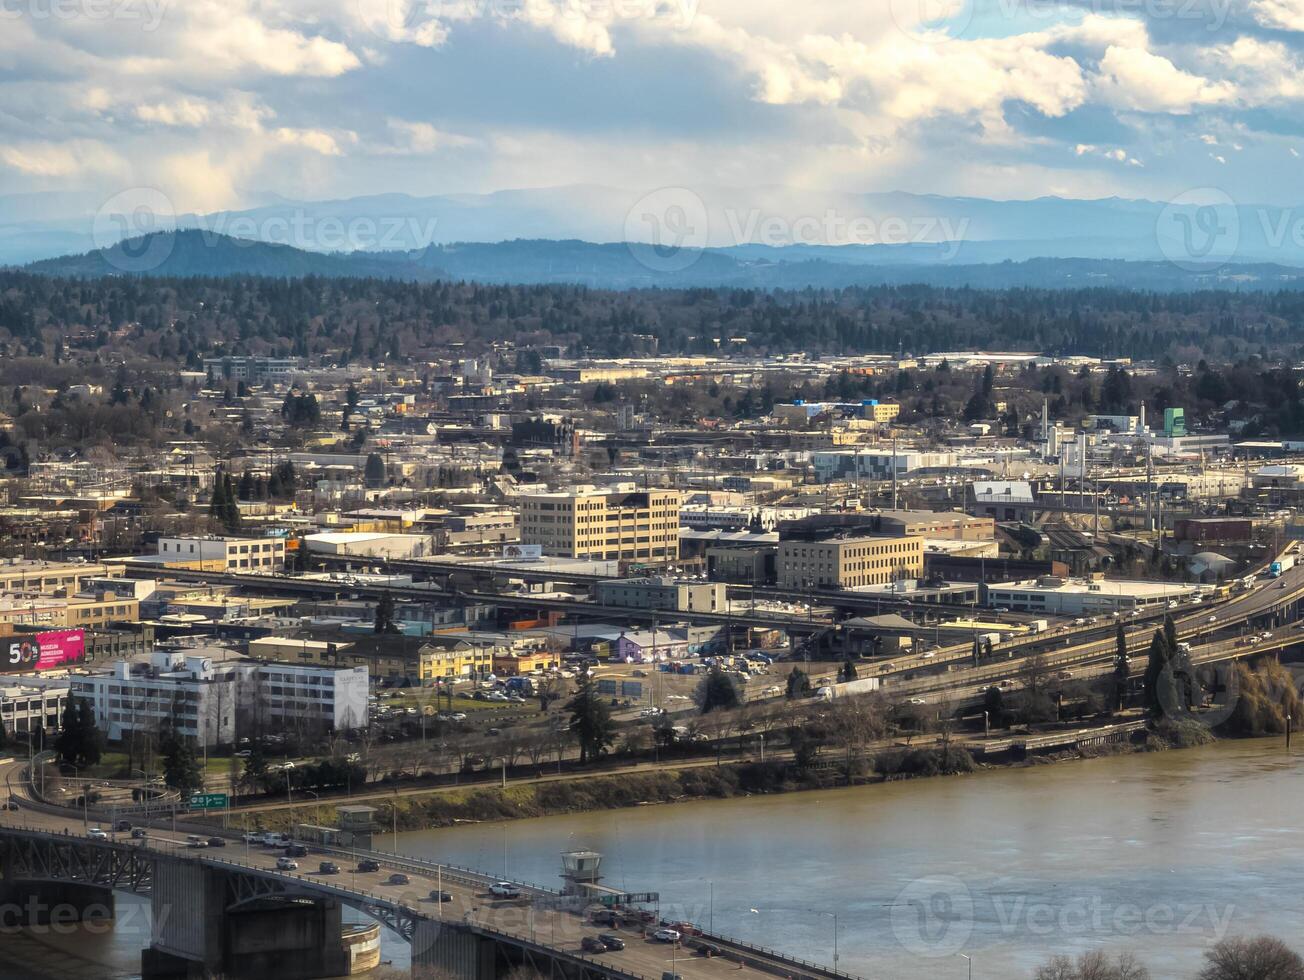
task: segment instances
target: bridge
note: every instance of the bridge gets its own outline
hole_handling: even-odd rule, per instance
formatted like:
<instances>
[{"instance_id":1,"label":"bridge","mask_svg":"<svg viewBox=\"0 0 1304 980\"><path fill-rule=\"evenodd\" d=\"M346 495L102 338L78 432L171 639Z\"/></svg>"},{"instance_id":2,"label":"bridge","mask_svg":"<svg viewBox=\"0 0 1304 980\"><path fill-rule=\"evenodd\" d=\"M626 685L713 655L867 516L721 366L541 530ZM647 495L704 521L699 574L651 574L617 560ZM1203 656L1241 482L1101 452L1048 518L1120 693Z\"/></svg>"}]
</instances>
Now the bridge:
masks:
<instances>
[{"instance_id":1,"label":"bridge","mask_svg":"<svg viewBox=\"0 0 1304 980\"><path fill-rule=\"evenodd\" d=\"M340 914L345 906L360 911L410 944L413 977L490 980L521 966L553 980L656 980L669 972L688 980L735 980L739 972L796 980L856 980L847 974L721 936L703 936L712 955L702 955L680 943L662 943L651 937L664 910L648 908L655 896L612 896L623 918L600 928L589 921L590 898L517 882L515 894L496 895L490 888L501 879L483 873L382 852L311 845L311 857L296 859L302 867L277 866L280 854L241 838L227 838L227 847L193 847L185 834L150 827L142 838L118 831L91 836L77 817L52 807L17 811L0 811L0 908L5 926L42 924L57 914L63 923L112 915L115 892L149 895L153 912L151 942L141 955L144 979L275 976L280 980L346 976L376 962L361 962ZM582 940L600 931L619 934L626 948L600 953L585 951Z\"/></svg>"}]
</instances>

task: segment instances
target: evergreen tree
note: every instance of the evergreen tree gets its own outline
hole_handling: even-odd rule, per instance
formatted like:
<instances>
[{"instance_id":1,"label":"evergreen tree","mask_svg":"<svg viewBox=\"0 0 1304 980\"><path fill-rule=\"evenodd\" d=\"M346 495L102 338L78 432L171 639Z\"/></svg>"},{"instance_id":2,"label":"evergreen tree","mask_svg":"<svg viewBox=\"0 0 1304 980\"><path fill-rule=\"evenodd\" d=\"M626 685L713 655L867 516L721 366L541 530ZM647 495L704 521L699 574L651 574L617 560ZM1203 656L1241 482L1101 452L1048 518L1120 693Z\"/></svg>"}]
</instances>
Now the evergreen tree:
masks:
<instances>
[{"instance_id":1,"label":"evergreen tree","mask_svg":"<svg viewBox=\"0 0 1304 980\"><path fill-rule=\"evenodd\" d=\"M737 707L741 700L737 689L733 681L718 665L713 665L701 682L696 693L696 699L702 713L706 714L717 709L732 709Z\"/></svg>"},{"instance_id":2,"label":"evergreen tree","mask_svg":"<svg viewBox=\"0 0 1304 980\"><path fill-rule=\"evenodd\" d=\"M1116 656L1113 674L1115 701L1115 710L1122 710L1130 674L1130 669L1126 633L1122 623L1117 625L1116 644Z\"/></svg>"},{"instance_id":3,"label":"evergreen tree","mask_svg":"<svg viewBox=\"0 0 1304 980\"><path fill-rule=\"evenodd\" d=\"M571 719L571 728L579 743L581 764L597 759L607 751L615 737L615 725L611 717L608 705L598 694L592 679L586 675L580 680L577 692L566 707Z\"/></svg>"},{"instance_id":4,"label":"evergreen tree","mask_svg":"<svg viewBox=\"0 0 1304 980\"><path fill-rule=\"evenodd\" d=\"M203 774L191 740L178 734L175 730L169 727L160 734L160 747L163 774L166 784L176 790L184 797L203 786Z\"/></svg>"},{"instance_id":5,"label":"evergreen tree","mask_svg":"<svg viewBox=\"0 0 1304 980\"><path fill-rule=\"evenodd\" d=\"M794 666L787 679L786 690L786 698L793 699L804 697L810 694L812 687L809 677L805 672Z\"/></svg>"},{"instance_id":6,"label":"evergreen tree","mask_svg":"<svg viewBox=\"0 0 1304 980\"><path fill-rule=\"evenodd\" d=\"M384 591L378 600L375 611L374 632L378 634L395 634L401 632L395 620L396 607L395 601L388 591Z\"/></svg>"}]
</instances>

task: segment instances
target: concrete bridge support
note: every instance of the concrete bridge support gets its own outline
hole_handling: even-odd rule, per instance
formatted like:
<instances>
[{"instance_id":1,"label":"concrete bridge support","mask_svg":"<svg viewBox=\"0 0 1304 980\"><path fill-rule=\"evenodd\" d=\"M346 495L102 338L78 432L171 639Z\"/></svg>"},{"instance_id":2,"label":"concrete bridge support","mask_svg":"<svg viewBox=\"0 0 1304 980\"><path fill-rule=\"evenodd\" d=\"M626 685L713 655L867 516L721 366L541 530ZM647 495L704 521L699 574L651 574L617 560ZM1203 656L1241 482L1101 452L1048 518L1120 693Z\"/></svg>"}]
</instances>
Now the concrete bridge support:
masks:
<instances>
[{"instance_id":1,"label":"concrete bridge support","mask_svg":"<svg viewBox=\"0 0 1304 980\"><path fill-rule=\"evenodd\" d=\"M412 976L418 980L495 980L496 943L488 938L443 922L427 920L418 922L411 943Z\"/></svg>"},{"instance_id":2,"label":"concrete bridge support","mask_svg":"<svg viewBox=\"0 0 1304 980\"><path fill-rule=\"evenodd\" d=\"M142 976L147 980L216 978L275 977L279 980L306 980L349 975L350 956L342 937L341 904L324 896L252 895L242 902L234 873L192 861L159 859L152 893L154 924L151 947L142 953Z\"/></svg>"},{"instance_id":3,"label":"concrete bridge support","mask_svg":"<svg viewBox=\"0 0 1304 980\"><path fill-rule=\"evenodd\" d=\"M36 928L65 926L77 923L113 920L115 913L115 898L111 890L92 885L70 882L5 879L0 879L0 928Z\"/></svg>"}]
</instances>

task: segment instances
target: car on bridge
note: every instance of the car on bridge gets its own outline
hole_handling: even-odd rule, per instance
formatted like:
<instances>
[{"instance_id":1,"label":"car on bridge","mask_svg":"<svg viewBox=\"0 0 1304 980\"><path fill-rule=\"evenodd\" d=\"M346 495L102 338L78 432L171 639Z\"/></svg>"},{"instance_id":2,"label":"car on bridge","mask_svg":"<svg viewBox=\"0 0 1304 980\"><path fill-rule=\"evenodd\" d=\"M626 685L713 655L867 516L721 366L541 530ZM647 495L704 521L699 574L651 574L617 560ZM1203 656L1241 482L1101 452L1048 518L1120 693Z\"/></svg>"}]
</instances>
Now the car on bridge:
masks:
<instances>
[{"instance_id":1,"label":"car on bridge","mask_svg":"<svg viewBox=\"0 0 1304 980\"><path fill-rule=\"evenodd\" d=\"M335 875L340 873L340 868L338 864L328 861L320 862L319 869L319 874L324 875Z\"/></svg>"},{"instance_id":2,"label":"car on bridge","mask_svg":"<svg viewBox=\"0 0 1304 980\"><path fill-rule=\"evenodd\" d=\"M442 903L452 902L453 896L448 891L432 890L430 893L430 900L435 902Z\"/></svg>"},{"instance_id":3,"label":"car on bridge","mask_svg":"<svg viewBox=\"0 0 1304 980\"><path fill-rule=\"evenodd\" d=\"M653 939L659 942L674 944L680 943L681 937L681 933L675 929L667 928L659 928L652 935Z\"/></svg>"},{"instance_id":4,"label":"car on bridge","mask_svg":"<svg viewBox=\"0 0 1304 980\"><path fill-rule=\"evenodd\" d=\"M590 936L584 936L581 943L581 948L584 952L597 953L603 953L607 952L607 946L598 937Z\"/></svg>"},{"instance_id":5,"label":"car on bridge","mask_svg":"<svg viewBox=\"0 0 1304 980\"><path fill-rule=\"evenodd\" d=\"M358 862L357 871L363 873L371 873L380 871L380 865L378 861L371 859L365 859Z\"/></svg>"},{"instance_id":6,"label":"car on bridge","mask_svg":"<svg viewBox=\"0 0 1304 980\"><path fill-rule=\"evenodd\" d=\"M389 877L387 882L391 885L405 885L410 884L410 877L406 874L399 872L394 872Z\"/></svg>"},{"instance_id":7,"label":"car on bridge","mask_svg":"<svg viewBox=\"0 0 1304 980\"><path fill-rule=\"evenodd\" d=\"M286 857L279 857L276 861L276 870L281 871L297 871L299 867L297 861Z\"/></svg>"},{"instance_id":8,"label":"car on bridge","mask_svg":"<svg viewBox=\"0 0 1304 980\"><path fill-rule=\"evenodd\" d=\"M513 883L504 881L499 881L491 885L488 893L494 897L503 898L518 898L522 895L519 887Z\"/></svg>"},{"instance_id":9,"label":"car on bridge","mask_svg":"<svg viewBox=\"0 0 1304 980\"><path fill-rule=\"evenodd\" d=\"M612 933L601 933L596 938L603 943L607 951L623 951L626 947L625 941L620 937Z\"/></svg>"},{"instance_id":10,"label":"car on bridge","mask_svg":"<svg viewBox=\"0 0 1304 980\"><path fill-rule=\"evenodd\" d=\"M110 838L107 832L100 828L96 827L97 828L91 828L87 831L87 835L92 839L106 841Z\"/></svg>"}]
</instances>

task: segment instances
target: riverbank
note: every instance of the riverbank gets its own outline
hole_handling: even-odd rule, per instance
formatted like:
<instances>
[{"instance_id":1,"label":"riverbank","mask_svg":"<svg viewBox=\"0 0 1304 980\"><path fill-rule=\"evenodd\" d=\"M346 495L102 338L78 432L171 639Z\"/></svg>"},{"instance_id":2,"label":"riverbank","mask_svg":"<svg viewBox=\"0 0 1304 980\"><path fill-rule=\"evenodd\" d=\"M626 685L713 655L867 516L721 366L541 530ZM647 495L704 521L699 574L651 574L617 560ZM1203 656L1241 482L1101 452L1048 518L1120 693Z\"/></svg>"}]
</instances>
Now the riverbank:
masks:
<instances>
[{"instance_id":1,"label":"riverbank","mask_svg":"<svg viewBox=\"0 0 1304 980\"><path fill-rule=\"evenodd\" d=\"M1006 758L976 762L964 748L897 746L848 763L845 759L830 758L818 767L800 769L789 760L723 763L719 765L606 775L578 774L568 779L514 783L506 787L486 786L441 789L422 794L405 794L383 802L376 801L378 827L410 831L437 829L472 823L507 821L677 803L783 794L971 773L981 770L1042 766L1112 755L1140 753L1197 747L1215 739L1205 728L1167 728L1147 733L1145 741L1092 747L1021 759ZM321 804L257 812L255 824L265 830L292 830L296 825L321 823Z\"/></svg>"}]
</instances>

